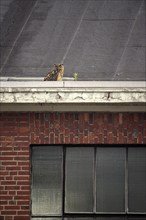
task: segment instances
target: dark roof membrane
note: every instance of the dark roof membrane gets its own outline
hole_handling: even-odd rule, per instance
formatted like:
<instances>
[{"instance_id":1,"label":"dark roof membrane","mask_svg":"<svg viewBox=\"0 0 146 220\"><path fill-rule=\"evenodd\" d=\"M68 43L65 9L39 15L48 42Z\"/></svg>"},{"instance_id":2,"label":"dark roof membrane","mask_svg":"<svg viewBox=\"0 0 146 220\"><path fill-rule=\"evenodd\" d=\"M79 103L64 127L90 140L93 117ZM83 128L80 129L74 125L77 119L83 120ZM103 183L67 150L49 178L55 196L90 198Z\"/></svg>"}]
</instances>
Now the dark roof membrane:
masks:
<instances>
[{"instance_id":1,"label":"dark roof membrane","mask_svg":"<svg viewBox=\"0 0 146 220\"><path fill-rule=\"evenodd\" d=\"M145 56L146 40L145 9L145 0L48 0L1 0L1 15L0 19L1 23L0 46L1 56L1 76L9 76L38 77L45 76L55 63L64 63L65 67L65 77L72 77L74 73L78 73L78 80L122 80L126 81L133 80L146 80L146 73Z\"/></svg>"}]
</instances>

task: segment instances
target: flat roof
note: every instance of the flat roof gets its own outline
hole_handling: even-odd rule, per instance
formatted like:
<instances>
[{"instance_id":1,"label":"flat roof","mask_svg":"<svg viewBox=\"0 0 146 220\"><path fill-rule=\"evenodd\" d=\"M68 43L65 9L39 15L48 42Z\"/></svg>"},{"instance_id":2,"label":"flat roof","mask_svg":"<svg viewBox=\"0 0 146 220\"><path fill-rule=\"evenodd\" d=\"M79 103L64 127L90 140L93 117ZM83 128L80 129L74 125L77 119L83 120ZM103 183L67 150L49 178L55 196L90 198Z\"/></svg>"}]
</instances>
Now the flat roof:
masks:
<instances>
[{"instance_id":1,"label":"flat roof","mask_svg":"<svg viewBox=\"0 0 146 220\"><path fill-rule=\"evenodd\" d=\"M1 11L0 22L2 29L0 36L0 47L1 59L0 74L5 77L9 76L18 77L43 77L50 71L55 63L64 63L65 69L65 77L72 77L75 72L77 72L79 81L131 81L144 81L146 78L146 67L145 63L146 57L145 53L146 43L145 6L145 1L141 0L73 0L54 0L21 0L17 1L13 0L1 0Z\"/></svg>"}]
</instances>

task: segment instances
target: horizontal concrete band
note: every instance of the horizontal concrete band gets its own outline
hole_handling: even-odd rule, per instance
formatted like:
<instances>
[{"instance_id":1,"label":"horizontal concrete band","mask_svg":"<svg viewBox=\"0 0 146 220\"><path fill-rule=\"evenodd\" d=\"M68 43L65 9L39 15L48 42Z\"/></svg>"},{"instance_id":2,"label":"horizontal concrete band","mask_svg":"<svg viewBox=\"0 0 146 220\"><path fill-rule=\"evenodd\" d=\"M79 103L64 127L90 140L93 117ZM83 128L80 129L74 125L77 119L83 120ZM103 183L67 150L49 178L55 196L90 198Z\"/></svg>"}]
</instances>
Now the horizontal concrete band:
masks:
<instances>
[{"instance_id":1,"label":"horizontal concrete band","mask_svg":"<svg viewBox=\"0 0 146 220\"><path fill-rule=\"evenodd\" d=\"M146 106L144 105L125 105L109 104L105 105L97 104L56 104L39 104L41 103L35 104L26 104L22 103L16 104L7 104L3 103L0 107L0 112L29 112L27 111L36 112L145 112L146 110Z\"/></svg>"},{"instance_id":2,"label":"horizontal concrete band","mask_svg":"<svg viewBox=\"0 0 146 220\"><path fill-rule=\"evenodd\" d=\"M50 87L50 88L54 87L59 88L67 87L72 88L79 88L83 87L90 88L125 88L123 87L130 88L146 88L146 82L144 81L73 81L73 78L63 78L63 81L43 81L43 78L41 77L0 77L0 86L3 87L14 87L19 88L23 87L30 88L34 87L41 88Z\"/></svg>"},{"instance_id":3,"label":"horizontal concrete band","mask_svg":"<svg viewBox=\"0 0 146 220\"><path fill-rule=\"evenodd\" d=\"M49 110L56 111L57 108L60 111L68 111L68 109L75 111L95 111L102 111L107 109L109 111L116 111L116 105L117 107L117 111L122 110L119 106L123 106L123 111L128 110L125 106L130 106L128 111L145 111L146 97L146 89L145 82L126 82L128 81L120 82L111 82L104 81L100 82L96 81L91 82L91 81L66 82L64 81L56 82L26 81L1 81L0 93L1 103L1 111L16 108L15 104L19 104L19 108L22 112L23 109L20 106L20 104L28 104L25 110L29 111L33 109L41 110L45 111ZM92 105L92 109L88 106ZM105 104L109 108L105 108ZM136 108L135 106L140 106Z\"/></svg>"}]
</instances>

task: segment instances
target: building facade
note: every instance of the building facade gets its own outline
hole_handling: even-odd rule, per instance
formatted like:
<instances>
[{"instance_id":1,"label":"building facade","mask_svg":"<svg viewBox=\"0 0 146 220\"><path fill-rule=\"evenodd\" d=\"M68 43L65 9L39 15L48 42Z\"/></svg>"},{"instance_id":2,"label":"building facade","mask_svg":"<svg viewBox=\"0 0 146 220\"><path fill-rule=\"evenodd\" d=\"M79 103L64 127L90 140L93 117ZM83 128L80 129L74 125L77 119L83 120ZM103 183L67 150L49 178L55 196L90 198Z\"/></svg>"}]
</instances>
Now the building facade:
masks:
<instances>
[{"instance_id":1,"label":"building facade","mask_svg":"<svg viewBox=\"0 0 146 220\"><path fill-rule=\"evenodd\" d=\"M0 0L1 9L0 24L1 29L0 40L0 93L0 162L1 168L0 183L0 220L142 220L146 220L146 92L146 86L145 82L146 76L145 54L146 40L145 18L146 0L24 0ZM65 76L72 82L64 80L59 82L46 82L42 80L56 63L65 64ZM79 80L74 82L72 77L76 74Z\"/></svg>"},{"instance_id":2,"label":"building facade","mask_svg":"<svg viewBox=\"0 0 146 220\"><path fill-rule=\"evenodd\" d=\"M29 89L21 86L21 82L18 84L22 87L16 88L17 82L11 82L3 81L1 84L1 96L2 100L0 117L1 127L0 133L1 151L1 219L4 220L44 220L75 219L79 220L88 219L115 219L122 220L128 219L132 220L145 219L146 189L146 125L145 100L142 98L145 93L145 88L125 88L124 97L119 83L111 89L106 86L99 89L97 86L91 96L90 86L81 86L82 82L72 82L74 89L65 87L60 88L59 99L58 98L58 87L51 91L50 82L46 82L45 87L34 88L33 85ZM121 98L114 98L117 94L118 90ZM102 103L103 98L107 96L106 103ZM107 95L110 93L111 98L109 102ZM41 97L45 97L46 103ZM129 97L127 104L126 97ZM47 94L47 99L44 94ZM90 103L88 99L90 96ZM42 103L38 100L41 99Z\"/></svg>"}]
</instances>

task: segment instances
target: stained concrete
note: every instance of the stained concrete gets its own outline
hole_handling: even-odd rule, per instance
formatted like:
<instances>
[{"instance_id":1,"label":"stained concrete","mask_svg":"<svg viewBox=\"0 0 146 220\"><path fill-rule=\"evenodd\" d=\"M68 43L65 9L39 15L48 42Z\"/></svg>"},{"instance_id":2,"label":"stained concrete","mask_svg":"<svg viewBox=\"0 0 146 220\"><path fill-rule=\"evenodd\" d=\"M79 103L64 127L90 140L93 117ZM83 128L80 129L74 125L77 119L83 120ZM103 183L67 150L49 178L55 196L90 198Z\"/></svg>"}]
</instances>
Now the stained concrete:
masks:
<instances>
[{"instance_id":1,"label":"stained concrete","mask_svg":"<svg viewBox=\"0 0 146 220\"><path fill-rule=\"evenodd\" d=\"M146 88L144 82L123 82L125 83L119 82L69 82L63 81L53 82L31 81L33 82L27 81L20 81L22 82L16 81L17 82L11 81L2 81L0 89L1 103L9 103L13 104L20 103L59 103L63 103L67 104L71 103L82 104L88 103L101 104L126 104L124 103L131 104L146 104Z\"/></svg>"},{"instance_id":2,"label":"stained concrete","mask_svg":"<svg viewBox=\"0 0 146 220\"><path fill-rule=\"evenodd\" d=\"M38 81L25 81L1 81L0 93L0 97L1 101L0 111L65 111L104 111L108 112L121 111L146 111L146 89L145 82L134 82L123 81L119 82L115 81L109 82L105 81L101 82L93 82L89 81L75 82L63 81L54 82L44 81L46 82Z\"/></svg>"}]
</instances>

